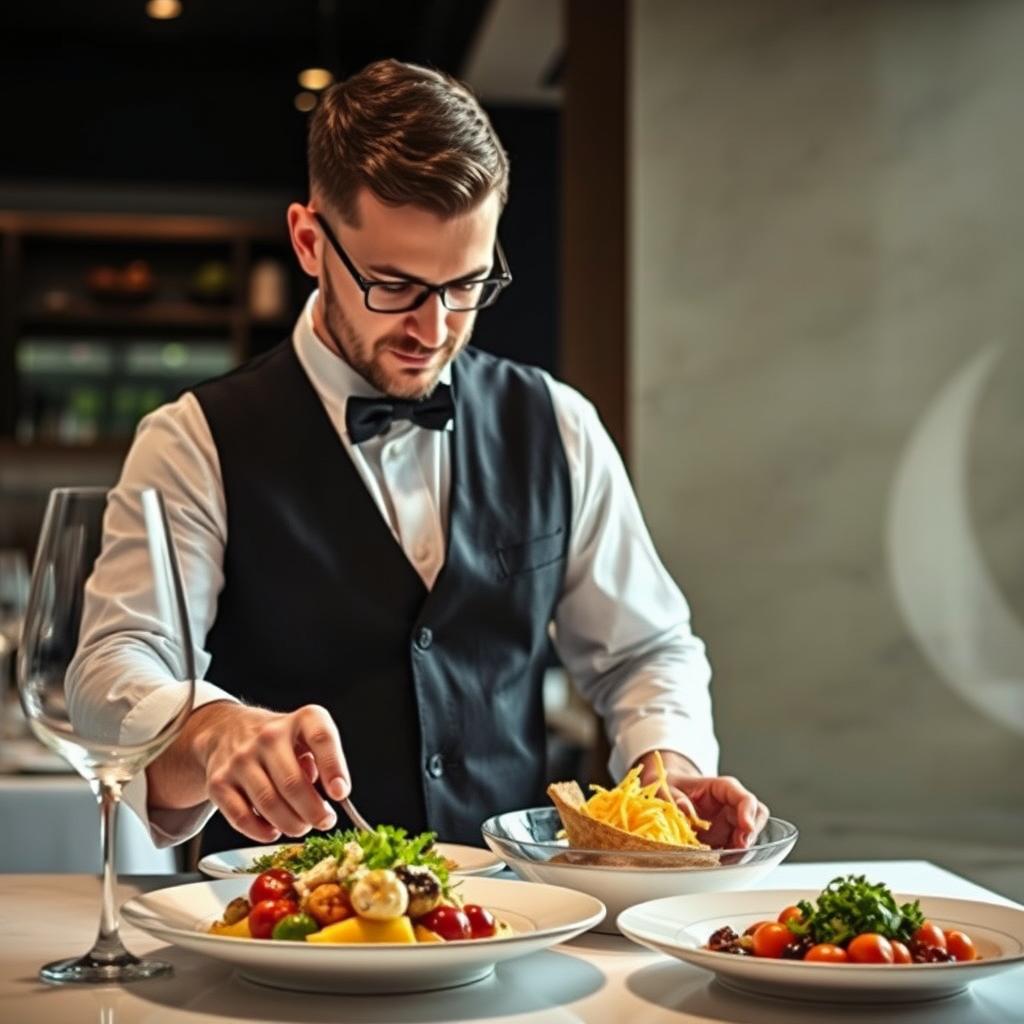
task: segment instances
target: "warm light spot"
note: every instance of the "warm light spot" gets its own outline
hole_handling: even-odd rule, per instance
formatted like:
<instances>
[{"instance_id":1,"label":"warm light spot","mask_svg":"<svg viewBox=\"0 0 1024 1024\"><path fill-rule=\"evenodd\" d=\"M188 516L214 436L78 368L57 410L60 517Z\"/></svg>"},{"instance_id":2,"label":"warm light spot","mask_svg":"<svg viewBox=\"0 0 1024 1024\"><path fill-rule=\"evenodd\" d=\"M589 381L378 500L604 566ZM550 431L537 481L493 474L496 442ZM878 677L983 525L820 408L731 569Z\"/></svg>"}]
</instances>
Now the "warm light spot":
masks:
<instances>
[{"instance_id":1,"label":"warm light spot","mask_svg":"<svg viewBox=\"0 0 1024 1024\"><path fill-rule=\"evenodd\" d=\"M298 83L306 90L318 91L323 89L330 85L334 80L334 76L328 69L320 67L310 67L301 71L298 76Z\"/></svg>"},{"instance_id":2,"label":"warm light spot","mask_svg":"<svg viewBox=\"0 0 1024 1024\"><path fill-rule=\"evenodd\" d=\"M294 100L294 104L297 110L304 113L308 113L315 108L317 101L316 95L311 92L306 91L298 93Z\"/></svg>"},{"instance_id":3,"label":"warm light spot","mask_svg":"<svg viewBox=\"0 0 1024 1024\"><path fill-rule=\"evenodd\" d=\"M182 11L182 5L180 0L147 0L146 7L146 12L151 18L159 20L168 20L178 17Z\"/></svg>"}]
</instances>

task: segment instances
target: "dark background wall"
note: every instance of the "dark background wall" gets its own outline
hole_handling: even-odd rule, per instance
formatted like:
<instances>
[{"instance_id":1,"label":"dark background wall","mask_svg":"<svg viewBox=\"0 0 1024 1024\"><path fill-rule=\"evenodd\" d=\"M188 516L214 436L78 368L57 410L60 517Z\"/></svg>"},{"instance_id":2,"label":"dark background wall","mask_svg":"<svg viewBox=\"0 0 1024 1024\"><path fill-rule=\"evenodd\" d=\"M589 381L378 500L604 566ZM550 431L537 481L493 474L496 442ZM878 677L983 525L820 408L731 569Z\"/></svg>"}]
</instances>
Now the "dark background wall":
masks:
<instances>
[{"instance_id":1,"label":"dark background wall","mask_svg":"<svg viewBox=\"0 0 1024 1024\"><path fill-rule=\"evenodd\" d=\"M329 63L340 78L379 57L419 60L458 75L487 5L479 0L377 4L344 1L335 5L333 19L323 15L332 6L305 0L262 0L260 4L223 0L186 4L181 18L159 23L145 16L143 2L86 4L57 0L45 5L4 5L0 12L0 208L48 208L151 212L242 212L283 217L287 201L305 196L305 115L295 110L296 73L305 66ZM552 109L498 106L488 109L512 160L512 194L500 231L516 282L496 307L480 317L475 340L482 347L553 369L556 362L558 274L559 114Z\"/></svg>"}]
</instances>

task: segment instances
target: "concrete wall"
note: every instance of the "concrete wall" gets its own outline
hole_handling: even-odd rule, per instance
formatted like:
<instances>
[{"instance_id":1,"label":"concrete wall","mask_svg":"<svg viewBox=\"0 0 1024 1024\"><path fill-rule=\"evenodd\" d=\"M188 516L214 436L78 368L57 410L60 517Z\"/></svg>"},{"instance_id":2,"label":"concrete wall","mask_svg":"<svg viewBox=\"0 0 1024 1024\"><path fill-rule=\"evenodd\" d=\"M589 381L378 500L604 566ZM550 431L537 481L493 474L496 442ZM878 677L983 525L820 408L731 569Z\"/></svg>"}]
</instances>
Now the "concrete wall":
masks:
<instances>
[{"instance_id":1,"label":"concrete wall","mask_svg":"<svg viewBox=\"0 0 1024 1024\"><path fill-rule=\"evenodd\" d=\"M828 3L805 0L634 0L631 79L632 351L632 468L659 549L692 603L695 628L710 645L724 769L741 776L802 831L797 858L924 856L1024 898L1024 493L1024 141L1019 100L1024 91L1024 5L1010 0L850 0Z\"/></svg>"}]
</instances>

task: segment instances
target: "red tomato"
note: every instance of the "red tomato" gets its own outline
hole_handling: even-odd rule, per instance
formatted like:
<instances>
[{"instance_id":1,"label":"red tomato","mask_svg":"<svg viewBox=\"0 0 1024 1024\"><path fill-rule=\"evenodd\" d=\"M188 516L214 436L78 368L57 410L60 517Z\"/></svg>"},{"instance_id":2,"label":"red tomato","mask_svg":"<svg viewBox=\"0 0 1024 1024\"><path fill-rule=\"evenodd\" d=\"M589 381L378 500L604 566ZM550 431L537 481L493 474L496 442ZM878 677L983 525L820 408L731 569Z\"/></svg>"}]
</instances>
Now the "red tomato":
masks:
<instances>
[{"instance_id":1,"label":"red tomato","mask_svg":"<svg viewBox=\"0 0 1024 1024\"><path fill-rule=\"evenodd\" d=\"M979 957L972 940L966 933L954 929L945 933L948 952L952 954L958 962L975 960Z\"/></svg>"},{"instance_id":2,"label":"red tomato","mask_svg":"<svg viewBox=\"0 0 1024 1024\"><path fill-rule=\"evenodd\" d=\"M944 949L947 947L946 937L942 929L938 926L931 922L926 920L921 927L917 929L912 937L913 941L921 943L925 945L938 947Z\"/></svg>"},{"instance_id":3,"label":"red tomato","mask_svg":"<svg viewBox=\"0 0 1024 1024\"><path fill-rule=\"evenodd\" d=\"M292 873L282 868L273 868L259 874L251 885L249 892L250 903L254 905L265 900L284 899L295 899L294 880Z\"/></svg>"},{"instance_id":4,"label":"red tomato","mask_svg":"<svg viewBox=\"0 0 1024 1024\"><path fill-rule=\"evenodd\" d=\"M777 919L779 923L785 924L790 921L798 922L802 920L803 916L801 910L796 906L788 906L780 913Z\"/></svg>"},{"instance_id":5,"label":"red tomato","mask_svg":"<svg viewBox=\"0 0 1024 1024\"><path fill-rule=\"evenodd\" d=\"M908 964L912 963L912 957L908 948L903 942L896 940L890 940L894 956L894 964Z\"/></svg>"},{"instance_id":6,"label":"red tomato","mask_svg":"<svg viewBox=\"0 0 1024 1024\"><path fill-rule=\"evenodd\" d=\"M874 964L890 964L894 962L894 954L891 944L887 938L877 933L862 933L850 941L847 947L847 953L849 960L855 963Z\"/></svg>"},{"instance_id":7,"label":"red tomato","mask_svg":"<svg viewBox=\"0 0 1024 1024\"><path fill-rule=\"evenodd\" d=\"M417 923L434 932L446 941L469 939L473 937L470 921L465 912L458 908L445 905L441 905L419 918Z\"/></svg>"},{"instance_id":8,"label":"red tomato","mask_svg":"<svg viewBox=\"0 0 1024 1024\"><path fill-rule=\"evenodd\" d=\"M772 922L765 920L756 922L747 928L743 933L744 936L752 936L761 926Z\"/></svg>"},{"instance_id":9,"label":"red tomato","mask_svg":"<svg viewBox=\"0 0 1024 1024\"><path fill-rule=\"evenodd\" d=\"M842 947L829 943L820 943L811 947L803 959L807 961L829 963L835 964L848 962L848 954Z\"/></svg>"},{"instance_id":10,"label":"red tomato","mask_svg":"<svg viewBox=\"0 0 1024 1024\"><path fill-rule=\"evenodd\" d=\"M471 931L473 939L492 937L497 932L497 923L490 911L480 905L466 904L463 910L470 923Z\"/></svg>"},{"instance_id":11,"label":"red tomato","mask_svg":"<svg viewBox=\"0 0 1024 1024\"><path fill-rule=\"evenodd\" d=\"M292 914L298 913L298 906L295 901L288 899L267 899L254 904L249 914L249 927L251 936L255 939L269 939L275 924L282 918Z\"/></svg>"},{"instance_id":12,"label":"red tomato","mask_svg":"<svg viewBox=\"0 0 1024 1024\"><path fill-rule=\"evenodd\" d=\"M771 922L762 925L753 935L753 946L755 955L759 957L772 958L781 958L783 948L793 941L793 934L786 925L775 922Z\"/></svg>"}]
</instances>

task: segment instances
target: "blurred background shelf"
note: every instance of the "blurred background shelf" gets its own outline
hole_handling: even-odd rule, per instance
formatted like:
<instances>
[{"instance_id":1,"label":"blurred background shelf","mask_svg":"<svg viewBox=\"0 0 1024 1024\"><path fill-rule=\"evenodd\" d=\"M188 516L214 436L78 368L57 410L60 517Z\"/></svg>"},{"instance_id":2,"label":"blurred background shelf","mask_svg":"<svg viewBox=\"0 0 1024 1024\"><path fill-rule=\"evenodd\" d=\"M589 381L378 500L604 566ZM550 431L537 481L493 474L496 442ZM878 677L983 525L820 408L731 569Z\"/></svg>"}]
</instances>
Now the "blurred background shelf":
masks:
<instances>
[{"instance_id":1,"label":"blurred background shelf","mask_svg":"<svg viewBox=\"0 0 1024 1024\"><path fill-rule=\"evenodd\" d=\"M242 313L232 309L209 309L186 303L164 302L154 301L138 308L119 308L81 300L74 300L61 309L28 308L19 316L24 327L132 327L141 326L170 327L179 326L218 329L233 326ZM281 319L278 324L283 325L285 321Z\"/></svg>"},{"instance_id":2,"label":"blurred background shelf","mask_svg":"<svg viewBox=\"0 0 1024 1024\"><path fill-rule=\"evenodd\" d=\"M212 215L30 211L0 211L0 440L24 450L47 446L71 458L84 447L112 445L123 451L140 418L196 382L225 371L280 339L288 330L304 297L282 218Z\"/></svg>"}]
</instances>

